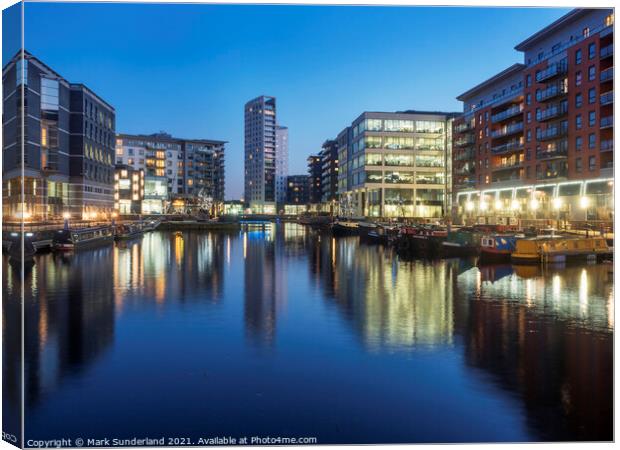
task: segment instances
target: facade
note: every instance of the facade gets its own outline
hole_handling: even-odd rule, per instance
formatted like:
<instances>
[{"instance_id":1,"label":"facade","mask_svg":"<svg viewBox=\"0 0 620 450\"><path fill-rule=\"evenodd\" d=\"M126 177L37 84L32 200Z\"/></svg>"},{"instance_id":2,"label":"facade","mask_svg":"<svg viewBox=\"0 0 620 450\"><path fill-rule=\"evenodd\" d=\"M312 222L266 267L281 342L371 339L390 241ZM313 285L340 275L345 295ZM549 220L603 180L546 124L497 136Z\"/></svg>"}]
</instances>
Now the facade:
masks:
<instances>
[{"instance_id":1,"label":"facade","mask_svg":"<svg viewBox=\"0 0 620 450\"><path fill-rule=\"evenodd\" d=\"M144 169L136 169L132 166L126 165L117 165L115 171L114 180L114 199L115 203L114 208L120 214L142 214L142 202L144 199L144 190L145 186L144 173Z\"/></svg>"},{"instance_id":2,"label":"facade","mask_svg":"<svg viewBox=\"0 0 620 450\"><path fill-rule=\"evenodd\" d=\"M276 126L276 158L275 162L276 166L276 203L280 205L286 203L288 167L288 128L283 126Z\"/></svg>"},{"instance_id":3,"label":"facade","mask_svg":"<svg viewBox=\"0 0 620 450\"><path fill-rule=\"evenodd\" d=\"M113 212L113 177L114 163L110 140L115 128L115 112L113 107L83 85L70 83L43 62L27 52L19 52L3 67L3 217L31 220L57 220L67 215L82 219L108 218ZM24 203L21 197L22 169L24 180ZM25 126L23 134L21 123L23 119ZM24 107L22 116L22 100Z\"/></svg>"},{"instance_id":4,"label":"facade","mask_svg":"<svg viewBox=\"0 0 620 450\"><path fill-rule=\"evenodd\" d=\"M464 104L463 114L453 121L453 218L459 222L512 223L541 220L554 221L558 223L586 221L612 221L613 214L613 11L609 9L576 9L514 47L524 53L524 61L510 67L458 97Z\"/></svg>"},{"instance_id":5,"label":"facade","mask_svg":"<svg viewBox=\"0 0 620 450\"><path fill-rule=\"evenodd\" d=\"M326 211L334 212L333 207L337 201L338 193L338 144L337 140L326 140L322 146L322 149L320 153L321 161L321 203L326 206Z\"/></svg>"},{"instance_id":6,"label":"facade","mask_svg":"<svg viewBox=\"0 0 620 450\"><path fill-rule=\"evenodd\" d=\"M158 214L170 212L188 212L201 210L216 214L224 200L225 164L225 141L203 139L193 140L177 138L165 133L161 132L149 135L139 135L119 134L116 138L116 164L143 171L145 179L144 197L141 210L142 214Z\"/></svg>"},{"instance_id":7,"label":"facade","mask_svg":"<svg viewBox=\"0 0 620 450\"><path fill-rule=\"evenodd\" d=\"M320 153L319 155L312 155L307 158L308 170L308 181L309 185L308 190L308 202L315 205L320 204L322 197L322 161Z\"/></svg>"},{"instance_id":8,"label":"facade","mask_svg":"<svg viewBox=\"0 0 620 450\"><path fill-rule=\"evenodd\" d=\"M246 103L244 110L244 147L245 151L244 184L244 200L253 213L276 214L276 101L275 97L261 96Z\"/></svg>"},{"instance_id":9,"label":"facade","mask_svg":"<svg viewBox=\"0 0 620 450\"><path fill-rule=\"evenodd\" d=\"M309 195L310 181L308 175L292 175L287 177L287 186L286 205L307 205L310 199Z\"/></svg>"},{"instance_id":10,"label":"facade","mask_svg":"<svg viewBox=\"0 0 620 450\"><path fill-rule=\"evenodd\" d=\"M429 218L442 218L446 212L446 180L447 128L454 113L411 111L398 112L364 112L348 127L340 133L337 139L338 151L338 186L340 215L351 216Z\"/></svg>"}]
</instances>

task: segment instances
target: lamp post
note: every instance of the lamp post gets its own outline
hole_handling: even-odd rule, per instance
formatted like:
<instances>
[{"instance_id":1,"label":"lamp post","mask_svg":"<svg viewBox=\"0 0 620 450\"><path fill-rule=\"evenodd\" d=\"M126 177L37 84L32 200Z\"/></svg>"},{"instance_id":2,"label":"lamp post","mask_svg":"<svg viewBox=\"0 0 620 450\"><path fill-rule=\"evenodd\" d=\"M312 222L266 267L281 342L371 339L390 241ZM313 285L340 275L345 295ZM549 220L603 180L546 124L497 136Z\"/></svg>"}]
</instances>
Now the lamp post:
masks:
<instances>
[{"instance_id":1,"label":"lamp post","mask_svg":"<svg viewBox=\"0 0 620 450\"><path fill-rule=\"evenodd\" d=\"M64 230L69 230L69 221L70 215L68 212L64 212L62 216L64 220L64 222L63 226Z\"/></svg>"}]
</instances>

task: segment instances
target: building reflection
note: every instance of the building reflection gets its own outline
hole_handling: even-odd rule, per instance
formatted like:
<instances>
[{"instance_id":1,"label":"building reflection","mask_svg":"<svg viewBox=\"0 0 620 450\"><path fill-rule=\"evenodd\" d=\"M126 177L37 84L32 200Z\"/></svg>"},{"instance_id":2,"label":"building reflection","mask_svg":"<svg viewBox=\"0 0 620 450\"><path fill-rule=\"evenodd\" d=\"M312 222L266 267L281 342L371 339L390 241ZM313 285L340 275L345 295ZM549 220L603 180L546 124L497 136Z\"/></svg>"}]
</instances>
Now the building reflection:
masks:
<instances>
[{"instance_id":1,"label":"building reflection","mask_svg":"<svg viewBox=\"0 0 620 450\"><path fill-rule=\"evenodd\" d=\"M613 287L607 276L607 268L600 266L580 266L555 269L525 268L515 267L515 273L501 278L495 282L481 281L478 270L474 268L462 274L457 281L455 303L468 303L468 315L455 316L455 329L463 337L466 363L491 375L491 381L503 389L515 393L522 399L528 425L540 440L612 440L613 400L610 394L613 390L613 322L609 322L609 299L613 297Z\"/></svg>"}]
</instances>

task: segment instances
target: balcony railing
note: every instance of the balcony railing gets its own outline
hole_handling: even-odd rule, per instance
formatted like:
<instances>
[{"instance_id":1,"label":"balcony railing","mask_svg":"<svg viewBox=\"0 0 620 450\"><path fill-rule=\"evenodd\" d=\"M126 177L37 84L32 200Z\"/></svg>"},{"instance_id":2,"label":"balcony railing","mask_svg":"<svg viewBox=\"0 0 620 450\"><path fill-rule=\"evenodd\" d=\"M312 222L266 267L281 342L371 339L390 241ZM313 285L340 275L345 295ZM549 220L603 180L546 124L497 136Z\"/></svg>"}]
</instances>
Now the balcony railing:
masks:
<instances>
[{"instance_id":1,"label":"balcony railing","mask_svg":"<svg viewBox=\"0 0 620 450\"><path fill-rule=\"evenodd\" d=\"M614 149L614 143L613 139L609 139L607 140L602 140L600 144L600 151L603 152L613 151Z\"/></svg>"},{"instance_id":2,"label":"balcony railing","mask_svg":"<svg viewBox=\"0 0 620 450\"><path fill-rule=\"evenodd\" d=\"M544 180L562 178L566 178L568 173L567 169L559 169L555 171L551 171L544 173L539 173L536 178L540 180Z\"/></svg>"},{"instance_id":3,"label":"balcony railing","mask_svg":"<svg viewBox=\"0 0 620 450\"><path fill-rule=\"evenodd\" d=\"M603 59L613 56L613 44L608 45L608 46L601 48L600 53L600 58Z\"/></svg>"},{"instance_id":4,"label":"balcony railing","mask_svg":"<svg viewBox=\"0 0 620 450\"><path fill-rule=\"evenodd\" d=\"M613 126L614 124L614 119L613 115L610 116L602 117L600 121L600 128L608 128Z\"/></svg>"},{"instance_id":5,"label":"balcony railing","mask_svg":"<svg viewBox=\"0 0 620 450\"><path fill-rule=\"evenodd\" d=\"M605 105L610 104L614 102L613 93L613 91L608 91L600 96L600 103L601 105Z\"/></svg>"},{"instance_id":6,"label":"balcony railing","mask_svg":"<svg viewBox=\"0 0 620 450\"><path fill-rule=\"evenodd\" d=\"M466 175L470 175L475 173L475 167L473 166L464 166L464 167L456 169L455 169L454 173L459 176Z\"/></svg>"},{"instance_id":7,"label":"balcony railing","mask_svg":"<svg viewBox=\"0 0 620 450\"><path fill-rule=\"evenodd\" d=\"M559 75L565 74L567 70L566 64L562 63L556 63L549 66L544 70L536 74L536 82L542 82L552 78Z\"/></svg>"},{"instance_id":8,"label":"balcony railing","mask_svg":"<svg viewBox=\"0 0 620 450\"><path fill-rule=\"evenodd\" d=\"M455 146L459 147L463 147L469 145L473 145L475 142L475 137L471 135L468 136L464 137L462 137L455 141Z\"/></svg>"},{"instance_id":9,"label":"balcony railing","mask_svg":"<svg viewBox=\"0 0 620 450\"><path fill-rule=\"evenodd\" d=\"M498 138L521 132L523 131L523 122L518 122L520 123L516 123L503 127L499 130L495 130L490 134L494 138Z\"/></svg>"},{"instance_id":10,"label":"balcony railing","mask_svg":"<svg viewBox=\"0 0 620 450\"><path fill-rule=\"evenodd\" d=\"M524 145L522 141L516 140L497 146L492 147L492 153L496 154L500 154L515 151L522 150Z\"/></svg>"},{"instance_id":11,"label":"balcony railing","mask_svg":"<svg viewBox=\"0 0 620 450\"><path fill-rule=\"evenodd\" d=\"M537 152L537 160L542 160L558 158L566 157L568 152L566 147L562 148L561 148L550 151L543 151Z\"/></svg>"},{"instance_id":12,"label":"balcony railing","mask_svg":"<svg viewBox=\"0 0 620 450\"><path fill-rule=\"evenodd\" d=\"M496 123L518 115L522 113L523 109L523 105L516 105L501 112L491 116L491 122Z\"/></svg>"},{"instance_id":13,"label":"balcony railing","mask_svg":"<svg viewBox=\"0 0 620 450\"><path fill-rule=\"evenodd\" d=\"M523 161L517 160L513 161L496 164L492 169L497 171L501 170L512 169L517 168L523 165Z\"/></svg>"},{"instance_id":14,"label":"balcony railing","mask_svg":"<svg viewBox=\"0 0 620 450\"><path fill-rule=\"evenodd\" d=\"M600 82L604 82L613 80L614 76L614 67L611 67L600 72Z\"/></svg>"},{"instance_id":15,"label":"balcony railing","mask_svg":"<svg viewBox=\"0 0 620 450\"><path fill-rule=\"evenodd\" d=\"M475 152L470 149L465 151L455 152L454 160L457 161L463 161L473 159L475 156Z\"/></svg>"},{"instance_id":16,"label":"balcony railing","mask_svg":"<svg viewBox=\"0 0 620 450\"><path fill-rule=\"evenodd\" d=\"M565 136L567 133L567 127L555 126L542 131L537 137L538 141L542 141L554 139Z\"/></svg>"},{"instance_id":17,"label":"balcony railing","mask_svg":"<svg viewBox=\"0 0 620 450\"><path fill-rule=\"evenodd\" d=\"M567 113L567 109L568 109L566 105L554 105L542 110L537 115L537 120L543 122L554 118L559 117Z\"/></svg>"},{"instance_id":18,"label":"balcony railing","mask_svg":"<svg viewBox=\"0 0 620 450\"><path fill-rule=\"evenodd\" d=\"M460 124L455 127L455 131L458 133L461 133L472 130L473 128L471 122L465 122Z\"/></svg>"},{"instance_id":19,"label":"balcony railing","mask_svg":"<svg viewBox=\"0 0 620 450\"><path fill-rule=\"evenodd\" d=\"M547 101L560 95L564 95L567 91L566 87L563 83L561 84L557 84L549 87L536 93L536 100L540 102Z\"/></svg>"}]
</instances>

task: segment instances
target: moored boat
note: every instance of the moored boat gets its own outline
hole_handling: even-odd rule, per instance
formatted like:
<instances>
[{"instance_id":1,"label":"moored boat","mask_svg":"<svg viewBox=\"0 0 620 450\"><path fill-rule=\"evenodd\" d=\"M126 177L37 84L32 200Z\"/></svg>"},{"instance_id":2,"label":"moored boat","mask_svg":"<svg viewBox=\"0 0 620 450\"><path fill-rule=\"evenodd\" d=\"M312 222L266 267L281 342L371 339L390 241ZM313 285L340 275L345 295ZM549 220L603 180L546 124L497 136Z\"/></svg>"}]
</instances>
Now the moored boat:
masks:
<instances>
[{"instance_id":1,"label":"moored boat","mask_svg":"<svg viewBox=\"0 0 620 450\"><path fill-rule=\"evenodd\" d=\"M446 240L442 242L442 255L445 257L456 257L477 255L480 251L481 233L472 228L459 228L461 229L448 231Z\"/></svg>"},{"instance_id":2,"label":"moored boat","mask_svg":"<svg viewBox=\"0 0 620 450\"><path fill-rule=\"evenodd\" d=\"M144 232L143 228L137 222L132 224L122 224L117 226L115 230L114 237L115 240L127 240L136 238L142 236Z\"/></svg>"},{"instance_id":3,"label":"moored boat","mask_svg":"<svg viewBox=\"0 0 620 450\"><path fill-rule=\"evenodd\" d=\"M142 222L142 229L144 232L148 232L153 231L161 224L161 220L157 219L155 220L149 220Z\"/></svg>"},{"instance_id":4,"label":"moored boat","mask_svg":"<svg viewBox=\"0 0 620 450\"><path fill-rule=\"evenodd\" d=\"M584 237L548 236L534 238L518 239L511 259L514 263L527 264L550 263L561 263L569 261L582 259L593 260L601 259L612 254L612 250L609 247L605 238L601 237Z\"/></svg>"},{"instance_id":5,"label":"moored boat","mask_svg":"<svg viewBox=\"0 0 620 450\"><path fill-rule=\"evenodd\" d=\"M481 236L480 259L482 263L509 262L514 251L517 238L515 235L503 234Z\"/></svg>"},{"instance_id":6,"label":"moored boat","mask_svg":"<svg viewBox=\"0 0 620 450\"><path fill-rule=\"evenodd\" d=\"M358 233L359 223L351 221L335 221L331 226L331 231L334 236L338 236L357 235Z\"/></svg>"},{"instance_id":7,"label":"moored boat","mask_svg":"<svg viewBox=\"0 0 620 450\"><path fill-rule=\"evenodd\" d=\"M373 232L377 230L378 226L376 223L368 222L359 222L358 225L358 233L360 237L361 240L368 240L369 234L369 233Z\"/></svg>"},{"instance_id":8,"label":"moored boat","mask_svg":"<svg viewBox=\"0 0 620 450\"><path fill-rule=\"evenodd\" d=\"M54 250L67 251L107 244L113 241L114 235L112 226L102 226L100 227L93 227L78 229L68 229L58 230L54 236L53 243Z\"/></svg>"},{"instance_id":9,"label":"moored boat","mask_svg":"<svg viewBox=\"0 0 620 450\"><path fill-rule=\"evenodd\" d=\"M407 258L417 257L422 258L435 258L440 257L442 244L446 240L447 234L447 230L439 227L418 226L418 227L405 226L400 228L399 232L399 236L395 242L396 250L399 256Z\"/></svg>"}]
</instances>

